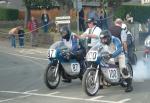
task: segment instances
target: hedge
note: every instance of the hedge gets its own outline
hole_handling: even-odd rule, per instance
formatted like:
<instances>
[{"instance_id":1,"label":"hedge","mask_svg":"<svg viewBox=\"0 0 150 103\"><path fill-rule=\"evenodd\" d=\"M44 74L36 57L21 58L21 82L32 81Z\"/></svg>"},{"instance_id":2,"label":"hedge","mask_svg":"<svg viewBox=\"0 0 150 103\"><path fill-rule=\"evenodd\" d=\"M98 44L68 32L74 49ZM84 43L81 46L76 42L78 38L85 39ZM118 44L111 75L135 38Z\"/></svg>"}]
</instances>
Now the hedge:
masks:
<instances>
[{"instance_id":1,"label":"hedge","mask_svg":"<svg viewBox=\"0 0 150 103\"><path fill-rule=\"evenodd\" d=\"M150 4L149 6L137 5L123 5L121 6L117 9L115 13L115 17L119 17L123 19L125 19L127 13L130 13L131 15L134 19L134 21L142 23L146 22L149 17L150 19Z\"/></svg>"},{"instance_id":2,"label":"hedge","mask_svg":"<svg viewBox=\"0 0 150 103\"><path fill-rule=\"evenodd\" d=\"M17 20L18 19L19 11L15 9L1 8L0 9L0 20Z\"/></svg>"}]
</instances>

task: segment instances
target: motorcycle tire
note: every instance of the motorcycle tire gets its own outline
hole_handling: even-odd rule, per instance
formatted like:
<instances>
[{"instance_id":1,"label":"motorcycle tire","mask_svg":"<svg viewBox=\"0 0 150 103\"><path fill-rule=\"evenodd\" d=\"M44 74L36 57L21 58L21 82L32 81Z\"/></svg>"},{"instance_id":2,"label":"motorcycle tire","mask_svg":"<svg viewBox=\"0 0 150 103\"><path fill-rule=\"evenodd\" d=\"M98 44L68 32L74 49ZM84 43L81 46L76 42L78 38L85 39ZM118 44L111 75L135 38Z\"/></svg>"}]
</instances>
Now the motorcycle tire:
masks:
<instances>
[{"instance_id":1,"label":"motorcycle tire","mask_svg":"<svg viewBox=\"0 0 150 103\"><path fill-rule=\"evenodd\" d=\"M83 76L82 82L82 86L84 91L87 95L92 96L96 95L99 89L100 82L99 77L99 73L96 80L96 83L94 83L95 73L96 75L96 69L87 69Z\"/></svg>"},{"instance_id":2,"label":"motorcycle tire","mask_svg":"<svg viewBox=\"0 0 150 103\"><path fill-rule=\"evenodd\" d=\"M56 66L51 65L53 64L49 64L46 69L44 75L44 81L46 85L49 89L54 89L58 86L60 82L60 78L61 76L59 70L59 68L56 75L56 78L55 76L55 72L54 74L56 67Z\"/></svg>"}]
</instances>

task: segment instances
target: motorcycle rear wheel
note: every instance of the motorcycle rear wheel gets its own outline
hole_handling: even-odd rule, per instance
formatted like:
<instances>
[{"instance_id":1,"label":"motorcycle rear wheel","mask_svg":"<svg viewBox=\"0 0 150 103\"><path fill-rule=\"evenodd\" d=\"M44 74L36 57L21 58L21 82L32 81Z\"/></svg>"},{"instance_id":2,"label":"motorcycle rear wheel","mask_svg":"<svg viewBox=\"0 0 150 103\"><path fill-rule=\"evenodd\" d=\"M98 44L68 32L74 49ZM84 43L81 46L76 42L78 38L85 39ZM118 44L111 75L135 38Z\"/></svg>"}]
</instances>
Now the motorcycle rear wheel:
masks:
<instances>
[{"instance_id":1,"label":"motorcycle rear wheel","mask_svg":"<svg viewBox=\"0 0 150 103\"><path fill-rule=\"evenodd\" d=\"M49 89L54 89L59 85L60 81L60 76L61 78L59 70L59 68L55 77L55 74L56 66L54 66L51 64L49 64L46 69L45 72L44 77L44 81L46 85Z\"/></svg>"},{"instance_id":2,"label":"motorcycle rear wheel","mask_svg":"<svg viewBox=\"0 0 150 103\"><path fill-rule=\"evenodd\" d=\"M131 78L133 78L133 71L132 67L130 63L128 63L126 64L127 68L127 69L130 74ZM120 85L123 87L127 87L127 83L124 79L124 81L122 81Z\"/></svg>"},{"instance_id":3,"label":"motorcycle rear wheel","mask_svg":"<svg viewBox=\"0 0 150 103\"><path fill-rule=\"evenodd\" d=\"M99 77L99 73L96 79L96 83L94 83L95 73L96 75L96 69L87 69L83 76L82 82L82 86L84 91L87 95L92 96L96 95L99 89L100 82Z\"/></svg>"}]
</instances>

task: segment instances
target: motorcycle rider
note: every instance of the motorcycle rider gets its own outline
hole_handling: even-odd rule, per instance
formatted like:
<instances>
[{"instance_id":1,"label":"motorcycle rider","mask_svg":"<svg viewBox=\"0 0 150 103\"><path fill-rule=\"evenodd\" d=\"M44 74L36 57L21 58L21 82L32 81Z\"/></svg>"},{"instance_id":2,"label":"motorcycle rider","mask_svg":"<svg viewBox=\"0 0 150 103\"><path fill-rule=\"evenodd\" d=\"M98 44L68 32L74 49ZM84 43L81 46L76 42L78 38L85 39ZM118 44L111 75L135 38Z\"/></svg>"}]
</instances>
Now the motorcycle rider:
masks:
<instances>
[{"instance_id":1,"label":"motorcycle rider","mask_svg":"<svg viewBox=\"0 0 150 103\"><path fill-rule=\"evenodd\" d=\"M101 42L103 46L104 47L108 49L106 50L110 53L108 57L107 55L107 59L113 58L119 62L119 65L120 71L123 77L127 83L127 89L126 87L125 92L131 92L133 90L132 83L132 79L129 74L127 68L126 69L125 55L123 51L123 48L120 40L118 40L120 39L116 37L111 35L111 32L109 30L105 30L101 32L100 37Z\"/></svg>"},{"instance_id":2,"label":"motorcycle rider","mask_svg":"<svg viewBox=\"0 0 150 103\"><path fill-rule=\"evenodd\" d=\"M70 54L69 58L67 57L66 59L75 58L78 62L79 61L81 68L81 73L80 71L81 75L83 74L85 69L83 65L83 61L85 60L83 60L85 56L84 54L86 54L84 47L81 45L79 45L79 41L75 33L71 32L67 26L62 26L64 27L61 27L59 32L60 32L62 39L63 43L70 49L71 55ZM67 82L69 82L70 84L71 80L72 79L68 79L64 77L66 76L62 77L65 79L62 81Z\"/></svg>"}]
</instances>

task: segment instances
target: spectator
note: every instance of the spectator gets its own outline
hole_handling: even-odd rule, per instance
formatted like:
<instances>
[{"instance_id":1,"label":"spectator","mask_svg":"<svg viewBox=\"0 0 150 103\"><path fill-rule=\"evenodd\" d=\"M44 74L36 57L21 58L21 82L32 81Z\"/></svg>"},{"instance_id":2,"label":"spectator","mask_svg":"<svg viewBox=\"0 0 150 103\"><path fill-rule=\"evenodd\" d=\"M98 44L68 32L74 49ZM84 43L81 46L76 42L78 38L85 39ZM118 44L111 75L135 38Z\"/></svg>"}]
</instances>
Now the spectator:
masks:
<instances>
[{"instance_id":1,"label":"spectator","mask_svg":"<svg viewBox=\"0 0 150 103\"><path fill-rule=\"evenodd\" d=\"M90 18L94 18L95 21L97 19L97 15L94 9L95 8L90 8L89 12L88 12L87 16L88 20Z\"/></svg>"},{"instance_id":2,"label":"spectator","mask_svg":"<svg viewBox=\"0 0 150 103\"><path fill-rule=\"evenodd\" d=\"M79 30L81 31L85 31L85 27L84 16L84 12L83 7L79 13Z\"/></svg>"},{"instance_id":3,"label":"spectator","mask_svg":"<svg viewBox=\"0 0 150 103\"><path fill-rule=\"evenodd\" d=\"M102 26L103 23L104 15L102 10L98 10L97 13L98 18L97 19L97 26L101 28L102 28L103 24Z\"/></svg>"},{"instance_id":4,"label":"spectator","mask_svg":"<svg viewBox=\"0 0 150 103\"><path fill-rule=\"evenodd\" d=\"M20 48L23 48L24 46L24 35L25 33L22 26L20 26L20 28L18 32L19 44Z\"/></svg>"},{"instance_id":5,"label":"spectator","mask_svg":"<svg viewBox=\"0 0 150 103\"><path fill-rule=\"evenodd\" d=\"M115 20L115 25L110 28L110 32L111 32L113 36L118 37L122 43L123 47L125 53L127 54L127 34L125 30L121 28L123 27L122 26L123 22L122 19L118 18Z\"/></svg>"},{"instance_id":6,"label":"spectator","mask_svg":"<svg viewBox=\"0 0 150 103\"><path fill-rule=\"evenodd\" d=\"M127 22L132 23L133 23L133 17L130 16L130 14L127 14L126 17Z\"/></svg>"},{"instance_id":7,"label":"spectator","mask_svg":"<svg viewBox=\"0 0 150 103\"><path fill-rule=\"evenodd\" d=\"M38 24L37 20L33 17L31 17L31 19L28 23L28 30L30 31L31 35L30 34L31 45L32 47L35 46L39 46L37 45L38 35Z\"/></svg>"},{"instance_id":8,"label":"spectator","mask_svg":"<svg viewBox=\"0 0 150 103\"><path fill-rule=\"evenodd\" d=\"M148 32L150 36L150 17L147 21L148 31Z\"/></svg>"},{"instance_id":9,"label":"spectator","mask_svg":"<svg viewBox=\"0 0 150 103\"><path fill-rule=\"evenodd\" d=\"M88 28L86 30L79 38L87 38L87 42L88 48L86 49L90 49L90 48L98 43L98 41L100 41L99 37L102 30L100 30L102 29L96 26L94 18L90 18L87 20Z\"/></svg>"},{"instance_id":10,"label":"spectator","mask_svg":"<svg viewBox=\"0 0 150 103\"><path fill-rule=\"evenodd\" d=\"M105 8L103 10L103 17L102 24L103 28L102 26L103 29L108 29L107 18L107 14Z\"/></svg>"},{"instance_id":11,"label":"spectator","mask_svg":"<svg viewBox=\"0 0 150 103\"><path fill-rule=\"evenodd\" d=\"M20 28L20 26L18 26L16 27L11 29L9 32L11 42L11 46L14 48L16 48L16 37L18 34L18 32Z\"/></svg>"},{"instance_id":12,"label":"spectator","mask_svg":"<svg viewBox=\"0 0 150 103\"><path fill-rule=\"evenodd\" d=\"M43 29L44 33L47 33L48 32L49 24L49 16L46 11L45 9L41 17L41 20L43 25Z\"/></svg>"}]
</instances>

